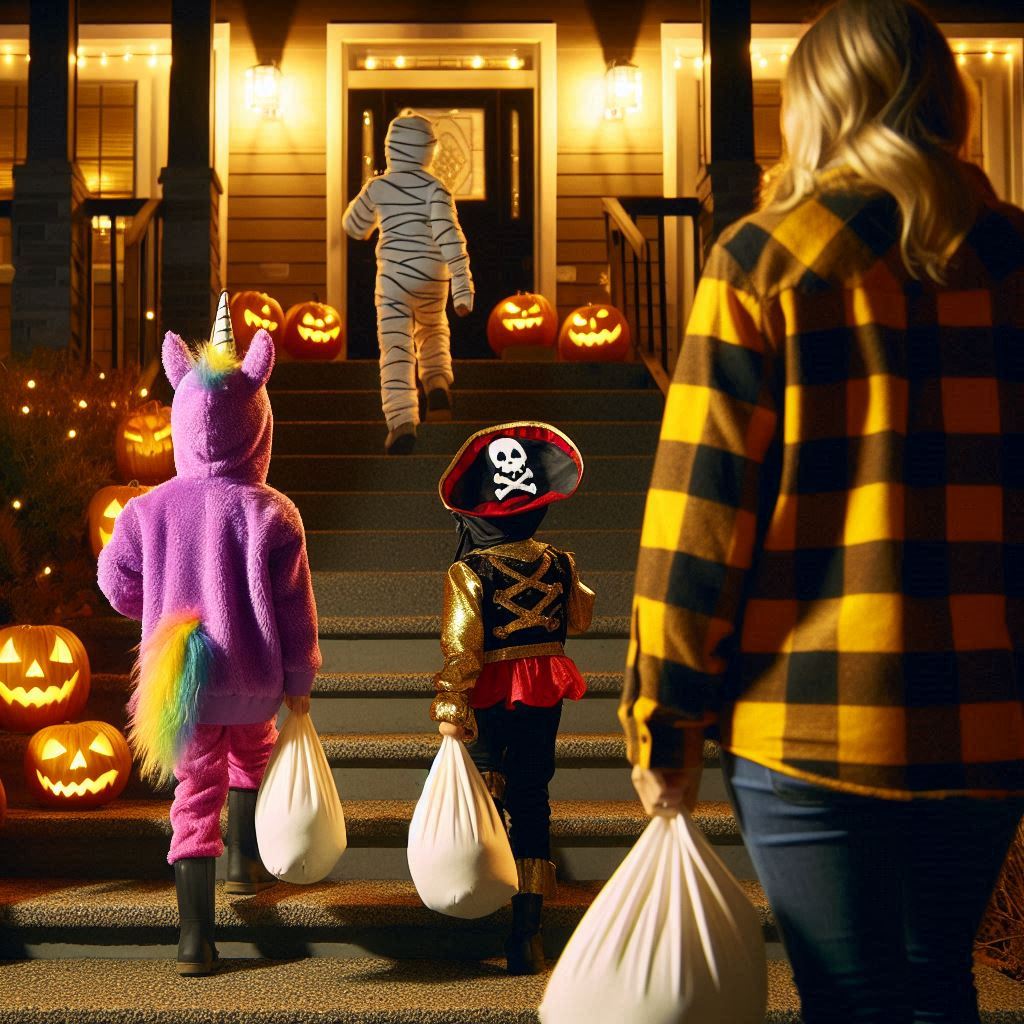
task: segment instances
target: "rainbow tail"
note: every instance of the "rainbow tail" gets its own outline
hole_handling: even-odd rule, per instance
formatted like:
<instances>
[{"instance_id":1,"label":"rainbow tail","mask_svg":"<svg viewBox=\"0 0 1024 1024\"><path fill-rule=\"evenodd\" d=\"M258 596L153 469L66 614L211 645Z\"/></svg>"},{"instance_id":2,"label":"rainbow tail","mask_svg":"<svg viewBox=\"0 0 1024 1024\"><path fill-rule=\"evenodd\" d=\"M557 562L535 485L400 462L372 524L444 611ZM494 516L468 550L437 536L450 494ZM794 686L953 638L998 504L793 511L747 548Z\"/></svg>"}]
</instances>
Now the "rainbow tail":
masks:
<instances>
[{"instance_id":1,"label":"rainbow tail","mask_svg":"<svg viewBox=\"0 0 1024 1024\"><path fill-rule=\"evenodd\" d=\"M135 687L129 706L129 739L139 762L142 777L159 784L170 783L175 765L194 734L198 719L199 696L207 681L211 659L211 644L195 611L165 615L142 644L133 672Z\"/></svg>"}]
</instances>

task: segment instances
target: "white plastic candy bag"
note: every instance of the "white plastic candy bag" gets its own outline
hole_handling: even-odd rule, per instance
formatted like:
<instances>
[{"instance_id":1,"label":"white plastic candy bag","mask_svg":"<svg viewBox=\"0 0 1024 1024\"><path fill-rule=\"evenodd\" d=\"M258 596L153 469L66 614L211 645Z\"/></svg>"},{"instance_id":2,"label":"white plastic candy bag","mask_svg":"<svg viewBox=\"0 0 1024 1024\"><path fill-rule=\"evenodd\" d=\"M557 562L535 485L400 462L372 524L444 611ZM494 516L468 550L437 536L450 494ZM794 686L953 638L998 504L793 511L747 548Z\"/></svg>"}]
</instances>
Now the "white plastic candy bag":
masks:
<instances>
[{"instance_id":1,"label":"white plastic candy bag","mask_svg":"<svg viewBox=\"0 0 1024 1024\"><path fill-rule=\"evenodd\" d=\"M451 736L444 736L415 809L410 826L407 855L411 875L421 899L428 908L457 918L479 918L494 912L504 905L518 889L517 871L505 828L484 782L462 743Z\"/></svg>"},{"instance_id":2,"label":"white plastic candy bag","mask_svg":"<svg viewBox=\"0 0 1024 1024\"><path fill-rule=\"evenodd\" d=\"M319 881L328 875L347 845L344 815L332 773L309 714L288 713L270 757L257 799L255 821L259 852L266 868L279 879L298 884L307 884Z\"/></svg>"},{"instance_id":3,"label":"white plastic candy bag","mask_svg":"<svg viewBox=\"0 0 1024 1024\"><path fill-rule=\"evenodd\" d=\"M541 1024L763 1024L767 997L766 958L761 921L738 884L685 813L671 818L655 817L589 908L566 946L551 975L540 1010Z\"/></svg>"}]
</instances>

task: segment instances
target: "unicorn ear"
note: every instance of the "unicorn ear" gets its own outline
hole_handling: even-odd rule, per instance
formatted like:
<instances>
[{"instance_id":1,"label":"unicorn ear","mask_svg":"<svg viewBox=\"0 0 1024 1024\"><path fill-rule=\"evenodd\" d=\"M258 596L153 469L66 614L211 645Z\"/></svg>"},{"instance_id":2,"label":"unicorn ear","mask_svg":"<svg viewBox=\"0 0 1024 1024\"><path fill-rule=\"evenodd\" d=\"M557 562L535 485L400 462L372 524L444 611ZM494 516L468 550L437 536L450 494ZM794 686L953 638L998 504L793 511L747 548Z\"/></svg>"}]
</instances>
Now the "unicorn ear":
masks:
<instances>
[{"instance_id":1,"label":"unicorn ear","mask_svg":"<svg viewBox=\"0 0 1024 1024\"><path fill-rule=\"evenodd\" d=\"M165 336L162 348L162 360L165 372L172 388L177 389L181 381L193 366L188 348L182 339L173 332L168 331Z\"/></svg>"},{"instance_id":2,"label":"unicorn ear","mask_svg":"<svg viewBox=\"0 0 1024 1024\"><path fill-rule=\"evenodd\" d=\"M275 360L275 350L272 337L267 331L261 328L254 335L243 361L241 369L242 374L250 380L255 388L265 385L271 374Z\"/></svg>"}]
</instances>

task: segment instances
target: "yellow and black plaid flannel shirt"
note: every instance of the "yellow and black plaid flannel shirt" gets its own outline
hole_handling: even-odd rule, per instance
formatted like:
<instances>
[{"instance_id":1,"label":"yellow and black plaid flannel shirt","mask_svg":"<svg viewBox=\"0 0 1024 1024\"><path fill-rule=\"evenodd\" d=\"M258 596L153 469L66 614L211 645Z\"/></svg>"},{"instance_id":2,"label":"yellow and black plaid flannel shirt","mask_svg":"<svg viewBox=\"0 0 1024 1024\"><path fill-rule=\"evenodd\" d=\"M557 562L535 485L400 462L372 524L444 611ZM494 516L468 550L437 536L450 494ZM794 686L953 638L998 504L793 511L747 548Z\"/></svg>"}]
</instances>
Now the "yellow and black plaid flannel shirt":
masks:
<instances>
[{"instance_id":1,"label":"yellow and black plaid flannel shirt","mask_svg":"<svg viewBox=\"0 0 1024 1024\"><path fill-rule=\"evenodd\" d=\"M760 212L731 227L708 258L669 393L643 526L621 713L631 761L654 768L680 764L686 728L715 725L726 749L776 770L843 790L892 797L1024 793L1024 213L995 199L986 180L974 173L981 209L942 286L908 276L899 255L899 211L889 196L860 192L848 170L824 174L819 192L788 212Z\"/></svg>"}]
</instances>

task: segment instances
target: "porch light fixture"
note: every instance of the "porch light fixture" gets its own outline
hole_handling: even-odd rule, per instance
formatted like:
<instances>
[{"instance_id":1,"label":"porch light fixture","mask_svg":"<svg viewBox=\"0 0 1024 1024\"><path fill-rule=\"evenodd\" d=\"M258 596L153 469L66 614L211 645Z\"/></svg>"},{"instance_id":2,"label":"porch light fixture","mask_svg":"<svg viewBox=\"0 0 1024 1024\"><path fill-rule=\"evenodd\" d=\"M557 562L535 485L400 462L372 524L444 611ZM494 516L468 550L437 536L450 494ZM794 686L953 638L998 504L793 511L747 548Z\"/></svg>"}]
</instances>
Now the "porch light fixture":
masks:
<instances>
[{"instance_id":1,"label":"porch light fixture","mask_svg":"<svg viewBox=\"0 0 1024 1024\"><path fill-rule=\"evenodd\" d=\"M642 106L642 81L640 69L630 61L615 60L611 62L607 68L605 80L606 86L606 97L605 118L611 120L621 120L625 113L635 113L640 111Z\"/></svg>"},{"instance_id":2,"label":"porch light fixture","mask_svg":"<svg viewBox=\"0 0 1024 1024\"><path fill-rule=\"evenodd\" d=\"M254 65L246 70L246 102L248 107L268 120L276 119L279 115L281 98L281 72L276 63Z\"/></svg>"}]
</instances>

